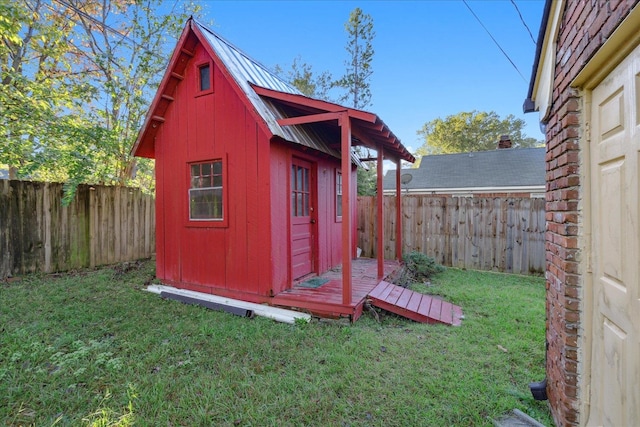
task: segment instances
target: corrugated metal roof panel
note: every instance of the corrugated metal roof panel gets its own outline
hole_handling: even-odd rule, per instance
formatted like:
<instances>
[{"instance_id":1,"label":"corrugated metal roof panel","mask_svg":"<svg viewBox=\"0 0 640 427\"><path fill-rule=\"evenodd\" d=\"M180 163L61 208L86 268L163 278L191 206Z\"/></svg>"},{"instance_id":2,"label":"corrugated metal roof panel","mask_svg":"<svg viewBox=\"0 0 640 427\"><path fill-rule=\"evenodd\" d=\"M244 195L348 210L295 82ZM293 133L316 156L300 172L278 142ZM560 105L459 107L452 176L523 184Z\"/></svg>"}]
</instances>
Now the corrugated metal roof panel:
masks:
<instances>
[{"instance_id":1,"label":"corrugated metal roof panel","mask_svg":"<svg viewBox=\"0 0 640 427\"><path fill-rule=\"evenodd\" d=\"M289 117L283 109L268 99L260 97L251 87L250 83L269 89L302 96L302 93L270 71L266 67L250 58L250 57L215 33L197 23L198 27L218 56L223 61L238 84L267 124L272 133L288 141L295 142L306 147L312 148L334 157L340 158L340 152L329 147L329 141L310 126L299 125L291 126L281 126L277 123L278 119ZM353 160L358 164L362 163L352 155Z\"/></svg>"},{"instance_id":2,"label":"corrugated metal roof panel","mask_svg":"<svg viewBox=\"0 0 640 427\"><path fill-rule=\"evenodd\" d=\"M341 158L340 151L331 148L332 141L327 139L328 135L318 127L307 125L280 126L276 120L290 117L280 104L274 102L267 97L262 97L258 95L251 85L257 86L274 91L301 96L309 100L298 90L261 64L255 61L232 44L194 20L194 25L198 28L218 57L225 65L235 80L269 128L272 134L281 138L322 152L337 158ZM356 164L363 167L362 163L353 152L351 156Z\"/></svg>"},{"instance_id":3,"label":"corrugated metal roof panel","mask_svg":"<svg viewBox=\"0 0 640 427\"><path fill-rule=\"evenodd\" d=\"M285 139L322 152L337 158L341 157L340 152L329 147L330 141L326 140L326 135L321 135L310 126L298 125L282 127L277 123L277 119L289 117L282 109L273 102L256 94L249 83L281 92L302 95L302 93L270 71L264 66L252 59L230 43L200 24L196 23L211 46L219 57L225 64L240 87L250 100L258 112L268 125L273 134ZM361 162L352 155L353 160L359 165Z\"/></svg>"}]
</instances>

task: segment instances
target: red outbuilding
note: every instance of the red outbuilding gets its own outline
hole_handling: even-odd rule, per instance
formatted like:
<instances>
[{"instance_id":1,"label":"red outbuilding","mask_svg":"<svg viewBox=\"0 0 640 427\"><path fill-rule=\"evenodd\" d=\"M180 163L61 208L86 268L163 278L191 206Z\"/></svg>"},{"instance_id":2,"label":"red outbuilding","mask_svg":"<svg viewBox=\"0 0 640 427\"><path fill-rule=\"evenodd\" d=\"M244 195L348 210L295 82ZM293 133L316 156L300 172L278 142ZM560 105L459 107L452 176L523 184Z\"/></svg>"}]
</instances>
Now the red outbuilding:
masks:
<instances>
[{"instance_id":1,"label":"red outbuilding","mask_svg":"<svg viewBox=\"0 0 640 427\"><path fill-rule=\"evenodd\" d=\"M379 160L393 160L400 167L400 160L413 162L414 158L376 114L307 97L197 21L190 19L186 24L132 151L135 155L156 159L156 208L157 276L163 283L180 288L248 301L293 307L324 315L358 317L364 297L383 277L390 266L381 258L372 263L373 271L354 266L352 261L356 256L356 169L361 163L351 147L362 145L377 151ZM294 296L296 287L307 279L332 271L334 285L310 290L306 296ZM373 286L360 292L359 285L368 274L373 274ZM382 161L378 161L378 188L382 188ZM380 196L378 204L378 224L382 224L382 200ZM401 216L398 202L396 225L401 228ZM380 250L386 239L380 232L378 242Z\"/></svg>"}]
</instances>

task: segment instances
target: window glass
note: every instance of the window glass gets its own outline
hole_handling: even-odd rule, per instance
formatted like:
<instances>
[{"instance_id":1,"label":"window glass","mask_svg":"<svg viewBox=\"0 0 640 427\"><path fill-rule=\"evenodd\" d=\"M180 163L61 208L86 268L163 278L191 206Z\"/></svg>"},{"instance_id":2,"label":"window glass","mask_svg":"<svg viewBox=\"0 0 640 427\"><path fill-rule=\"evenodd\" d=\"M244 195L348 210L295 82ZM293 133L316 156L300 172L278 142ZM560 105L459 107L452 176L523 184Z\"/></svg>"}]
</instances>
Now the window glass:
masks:
<instances>
[{"instance_id":1,"label":"window glass","mask_svg":"<svg viewBox=\"0 0 640 427\"><path fill-rule=\"evenodd\" d=\"M201 174L204 176L210 176L212 167L211 163L200 164L201 168Z\"/></svg>"},{"instance_id":2,"label":"window glass","mask_svg":"<svg viewBox=\"0 0 640 427\"><path fill-rule=\"evenodd\" d=\"M310 216L310 169L297 165L292 165L291 174L291 198L292 202L291 215L297 217L306 216Z\"/></svg>"},{"instance_id":3,"label":"window glass","mask_svg":"<svg viewBox=\"0 0 640 427\"><path fill-rule=\"evenodd\" d=\"M291 208L292 216L297 216L296 213L296 193L294 192L292 192L291 197Z\"/></svg>"},{"instance_id":4,"label":"window glass","mask_svg":"<svg viewBox=\"0 0 640 427\"><path fill-rule=\"evenodd\" d=\"M191 176L189 194L189 214L191 220L219 220L223 219L223 190L222 167L222 160L199 163L190 165L190 170Z\"/></svg>"},{"instance_id":5,"label":"window glass","mask_svg":"<svg viewBox=\"0 0 640 427\"><path fill-rule=\"evenodd\" d=\"M296 188L298 191L302 191L303 187L303 168L299 167L298 166L297 175L297 183Z\"/></svg>"},{"instance_id":6,"label":"window glass","mask_svg":"<svg viewBox=\"0 0 640 427\"><path fill-rule=\"evenodd\" d=\"M222 162L214 162L213 165L213 171L214 175L221 175L222 173Z\"/></svg>"},{"instance_id":7,"label":"window glass","mask_svg":"<svg viewBox=\"0 0 640 427\"><path fill-rule=\"evenodd\" d=\"M310 173L309 169L304 168L304 191L308 193L309 191L309 173Z\"/></svg>"},{"instance_id":8,"label":"window glass","mask_svg":"<svg viewBox=\"0 0 640 427\"><path fill-rule=\"evenodd\" d=\"M205 91L211 89L210 68L209 64L206 64L199 67L200 77L200 91Z\"/></svg>"}]
</instances>

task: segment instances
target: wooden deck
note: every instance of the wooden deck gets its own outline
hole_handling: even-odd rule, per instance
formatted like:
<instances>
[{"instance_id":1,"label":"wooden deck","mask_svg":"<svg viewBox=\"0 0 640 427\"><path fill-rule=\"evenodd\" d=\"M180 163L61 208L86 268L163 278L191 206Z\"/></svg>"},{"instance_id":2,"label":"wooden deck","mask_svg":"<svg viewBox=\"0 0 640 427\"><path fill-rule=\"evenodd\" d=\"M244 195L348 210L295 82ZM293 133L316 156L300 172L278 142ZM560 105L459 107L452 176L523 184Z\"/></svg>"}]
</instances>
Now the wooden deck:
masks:
<instances>
[{"instance_id":1,"label":"wooden deck","mask_svg":"<svg viewBox=\"0 0 640 427\"><path fill-rule=\"evenodd\" d=\"M381 281L370 293L369 296L371 303L375 306L421 323L439 323L457 326L461 325L462 313L461 308L448 302L432 296L421 294L385 281Z\"/></svg>"},{"instance_id":2,"label":"wooden deck","mask_svg":"<svg viewBox=\"0 0 640 427\"><path fill-rule=\"evenodd\" d=\"M351 304L344 305L342 301L342 271L338 268L322 274L319 278L327 278L328 282L317 288L308 288L297 286L278 294L272 298L271 304L275 305L309 312L322 317L349 317L354 321L358 319L362 313L363 307L368 295L381 282L377 277L377 260L368 258L359 258L352 261L352 295ZM388 276L401 266L395 261L384 261L384 277Z\"/></svg>"}]
</instances>

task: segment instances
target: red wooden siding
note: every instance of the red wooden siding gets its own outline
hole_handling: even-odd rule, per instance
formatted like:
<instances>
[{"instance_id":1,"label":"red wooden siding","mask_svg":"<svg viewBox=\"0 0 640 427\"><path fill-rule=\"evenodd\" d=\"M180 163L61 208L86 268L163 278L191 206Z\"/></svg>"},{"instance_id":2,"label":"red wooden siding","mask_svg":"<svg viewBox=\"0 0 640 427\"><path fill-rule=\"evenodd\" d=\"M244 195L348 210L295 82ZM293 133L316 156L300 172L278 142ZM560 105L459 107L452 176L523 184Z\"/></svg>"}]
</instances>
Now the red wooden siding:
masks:
<instances>
[{"instance_id":1,"label":"red wooden siding","mask_svg":"<svg viewBox=\"0 0 640 427\"><path fill-rule=\"evenodd\" d=\"M212 67L214 92L199 95L197 65L210 60L209 54L198 44L185 72L185 77L177 87L174 100L166 112L165 121L156 137L157 197L158 219L157 226L158 246L157 255L158 277L165 282L184 287L188 286L200 291L210 292L214 289L269 295L271 280L271 265L267 250L270 238L270 211L264 208L269 205L269 139L260 129L242 101L216 65ZM227 226L188 222L188 163L222 158L225 178L223 185L227 204L224 208Z\"/></svg>"},{"instance_id":2,"label":"red wooden siding","mask_svg":"<svg viewBox=\"0 0 640 427\"><path fill-rule=\"evenodd\" d=\"M271 145L270 174L271 182L270 193L271 199L269 204L264 206L264 211L270 210L271 214L271 258L273 273L273 293L277 294L290 286L290 246L288 230L290 226L288 205L289 201L289 184L288 177L290 173L290 151L282 144L275 143Z\"/></svg>"},{"instance_id":3,"label":"red wooden siding","mask_svg":"<svg viewBox=\"0 0 640 427\"><path fill-rule=\"evenodd\" d=\"M336 217L335 171L340 168L340 160L325 156L318 157L296 145L270 139L249 103L242 98L242 94L204 47L196 43L192 50L194 55L189 61L164 113L164 122L158 126L155 142L157 192L157 277L164 282L179 287L258 302L262 302L292 286L291 248L290 175L292 159L296 157L310 162L316 177L314 187L317 194L315 207L317 217L313 272L320 274L342 263L341 223ZM190 221L188 192L190 184L189 163L221 160L223 164L224 221ZM200 92L198 65L211 63L212 90ZM356 209L352 211L354 244L356 236ZM355 168L352 173L354 201L356 173Z\"/></svg>"},{"instance_id":4,"label":"red wooden siding","mask_svg":"<svg viewBox=\"0 0 640 427\"><path fill-rule=\"evenodd\" d=\"M274 273L273 277L274 295L291 287L293 280L291 273L291 244L289 237L291 224L290 215L290 176L292 157L304 159L312 163L316 174L317 203L315 207L317 216L316 223L315 263L314 272L320 274L342 263L341 238L341 223L336 219L335 180L335 170L340 168L340 160L331 158L318 158L297 150L295 146L283 143L274 142L271 146L271 182L272 244L271 251ZM356 174L354 170L353 177L354 181Z\"/></svg>"}]
</instances>

